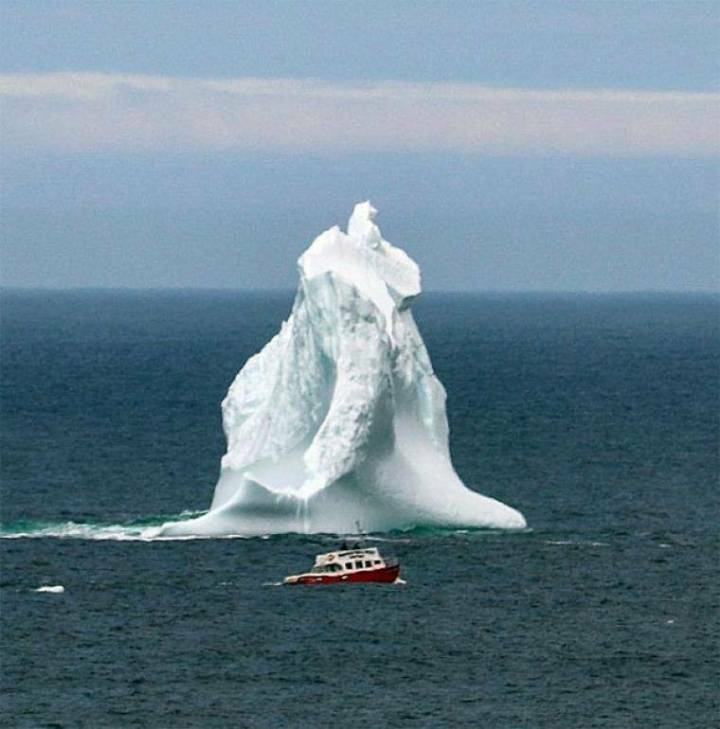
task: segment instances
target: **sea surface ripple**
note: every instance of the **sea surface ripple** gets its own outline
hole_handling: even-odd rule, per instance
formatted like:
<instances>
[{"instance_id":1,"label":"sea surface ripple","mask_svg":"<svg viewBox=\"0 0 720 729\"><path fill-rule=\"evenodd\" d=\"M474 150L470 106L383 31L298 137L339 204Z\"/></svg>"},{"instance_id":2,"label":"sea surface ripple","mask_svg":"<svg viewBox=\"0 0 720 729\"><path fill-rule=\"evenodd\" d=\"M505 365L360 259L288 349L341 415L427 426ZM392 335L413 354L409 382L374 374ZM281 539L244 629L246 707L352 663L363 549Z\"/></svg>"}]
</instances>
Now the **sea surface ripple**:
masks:
<instances>
[{"instance_id":1,"label":"sea surface ripple","mask_svg":"<svg viewBox=\"0 0 720 729\"><path fill-rule=\"evenodd\" d=\"M405 584L299 588L278 587L283 576L307 567L316 553L336 546L335 535L283 535L264 538L157 540L152 533L162 521L208 508L223 447L218 403L240 365L272 335L291 306L291 295L161 292L2 292L2 503L0 600L3 726L114 728L450 727L709 727L718 717L718 423L720 355L717 296L424 295L415 307L417 320L448 398L453 460L464 482L521 509L531 527L524 532L418 529L370 537L374 545L400 558Z\"/></svg>"}]
</instances>

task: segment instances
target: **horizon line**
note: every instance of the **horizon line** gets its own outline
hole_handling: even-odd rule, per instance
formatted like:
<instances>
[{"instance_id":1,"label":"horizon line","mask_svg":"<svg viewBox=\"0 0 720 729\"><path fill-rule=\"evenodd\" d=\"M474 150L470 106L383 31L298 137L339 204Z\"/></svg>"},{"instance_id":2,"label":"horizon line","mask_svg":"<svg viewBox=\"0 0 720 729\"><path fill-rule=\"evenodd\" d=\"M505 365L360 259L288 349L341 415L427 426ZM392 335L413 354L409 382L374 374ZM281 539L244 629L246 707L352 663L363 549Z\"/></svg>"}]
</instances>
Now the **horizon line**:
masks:
<instances>
[{"instance_id":1,"label":"horizon line","mask_svg":"<svg viewBox=\"0 0 720 729\"><path fill-rule=\"evenodd\" d=\"M258 288L251 288L191 286L155 286L149 287L131 286L34 286L0 284L0 293L190 293L294 295L298 287ZM517 288L446 289L440 288L425 289L415 298L420 298L425 294L460 295L521 295L596 296L670 295L720 296L720 286L717 290L704 289L652 288L624 289L579 289Z\"/></svg>"}]
</instances>

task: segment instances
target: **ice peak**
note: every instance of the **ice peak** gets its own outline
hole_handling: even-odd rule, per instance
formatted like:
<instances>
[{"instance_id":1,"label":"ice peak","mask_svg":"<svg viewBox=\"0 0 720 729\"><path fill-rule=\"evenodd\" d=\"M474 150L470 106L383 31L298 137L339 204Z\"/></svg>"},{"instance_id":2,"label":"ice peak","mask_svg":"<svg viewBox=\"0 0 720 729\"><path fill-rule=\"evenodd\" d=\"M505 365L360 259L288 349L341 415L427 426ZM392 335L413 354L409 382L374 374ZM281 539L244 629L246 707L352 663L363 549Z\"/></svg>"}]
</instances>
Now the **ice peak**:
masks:
<instances>
[{"instance_id":1,"label":"ice peak","mask_svg":"<svg viewBox=\"0 0 720 729\"><path fill-rule=\"evenodd\" d=\"M382 242L382 237L379 228L374 222L377 211L368 200L367 201L356 204L348 223L348 234L362 240L365 244L374 249L378 248Z\"/></svg>"},{"instance_id":2,"label":"ice peak","mask_svg":"<svg viewBox=\"0 0 720 729\"><path fill-rule=\"evenodd\" d=\"M354 206L353 212L349 220L348 231L352 233L353 224L362 223L366 221L374 221L378 211L371 203L368 199L366 201L358 203Z\"/></svg>"},{"instance_id":3,"label":"ice peak","mask_svg":"<svg viewBox=\"0 0 720 729\"><path fill-rule=\"evenodd\" d=\"M356 204L349 220L347 235L336 226L319 235L300 258L298 263L304 280L308 282L322 275L329 274L352 286L360 295L374 304L385 319L385 327L391 341L394 341L393 328L395 311L404 309L421 290L419 269L416 263L401 249L384 240L377 225L373 221L377 211L368 201Z\"/></svg>"}]
</instances>

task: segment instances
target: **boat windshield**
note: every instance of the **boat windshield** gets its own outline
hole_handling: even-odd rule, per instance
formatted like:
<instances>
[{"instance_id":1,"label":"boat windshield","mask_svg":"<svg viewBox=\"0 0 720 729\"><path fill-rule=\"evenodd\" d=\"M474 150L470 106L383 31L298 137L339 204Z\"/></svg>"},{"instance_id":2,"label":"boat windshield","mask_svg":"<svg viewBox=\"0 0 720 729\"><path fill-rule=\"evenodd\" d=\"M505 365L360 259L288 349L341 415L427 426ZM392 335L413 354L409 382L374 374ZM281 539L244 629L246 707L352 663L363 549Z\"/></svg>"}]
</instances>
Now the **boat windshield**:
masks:
<instances>
[{"instance_id":1,"label":"boat windshield","mask_svg":"<svg viewBox=\"0 0 720 729\"><path fill-rule=\"evenodd\" d=\"M317 566L312 569L312 573L322 573L335 572L340 570L341 568L339 564L336 563L334 564Z\"/></svg>"}]
</instances>

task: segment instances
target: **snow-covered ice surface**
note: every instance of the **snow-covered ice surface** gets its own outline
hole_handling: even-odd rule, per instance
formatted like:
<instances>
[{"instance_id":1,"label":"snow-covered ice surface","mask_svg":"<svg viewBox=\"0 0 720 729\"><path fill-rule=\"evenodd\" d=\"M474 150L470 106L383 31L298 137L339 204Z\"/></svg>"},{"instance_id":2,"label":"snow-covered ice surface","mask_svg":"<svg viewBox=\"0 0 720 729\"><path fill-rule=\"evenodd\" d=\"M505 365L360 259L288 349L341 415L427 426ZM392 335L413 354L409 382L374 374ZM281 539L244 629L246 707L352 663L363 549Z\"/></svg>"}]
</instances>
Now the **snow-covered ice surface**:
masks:
<instances>
[{"instance_id":1,"label":"snow-covered ice surface","mask_svg":"<svg viewBox=\"0 0 720 729\"><path fill-rule=\"evenodd\" d=\"M367 202L356 205L345 233L336 226L318 236L298 261L300 281L292 312L278 334L257 354L250 358L235 378L222 404L223 422L228 445L210 510L200 517L165 525L160 533L166 536L287 533L352 533L359 522L364 531L377 532L428 525L504 528L525 528L524 516L510 507L468 489L455 472L450 459L444 388L433 372L429 356L409 308L421 289L419 267L406 253L383 239L374 219L377 211Z\"/></svg>"}]
</instances>

